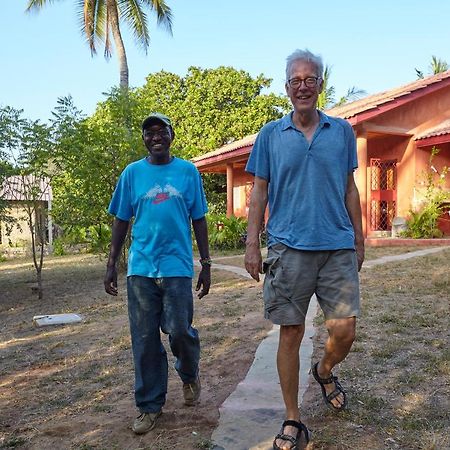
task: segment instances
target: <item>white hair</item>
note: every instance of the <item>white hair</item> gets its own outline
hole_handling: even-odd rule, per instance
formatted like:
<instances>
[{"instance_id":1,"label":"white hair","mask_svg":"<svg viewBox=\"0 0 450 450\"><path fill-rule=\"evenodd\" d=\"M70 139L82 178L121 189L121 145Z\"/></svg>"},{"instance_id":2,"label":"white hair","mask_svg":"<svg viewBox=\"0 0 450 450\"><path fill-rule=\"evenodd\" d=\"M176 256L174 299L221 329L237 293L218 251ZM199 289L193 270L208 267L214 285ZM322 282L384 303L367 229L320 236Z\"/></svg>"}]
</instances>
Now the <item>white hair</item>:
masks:
<instances>
[{"instance_id":1,"label":"white hair","mask_svg":"<svg viewBox=\"0 0 450 450\"><path fill-rule=\"evenodd\" d=\"M299 61L306 61L311 63L316 66L317 70L317 75L322 78L324 69L323 62L321 56L312 54L308 49L302 50L297 49L291 54L287 57L286 62L286 80L288 80L290 76L290 71L292 66L294 62Z\"/></svg>"}]
</instances>

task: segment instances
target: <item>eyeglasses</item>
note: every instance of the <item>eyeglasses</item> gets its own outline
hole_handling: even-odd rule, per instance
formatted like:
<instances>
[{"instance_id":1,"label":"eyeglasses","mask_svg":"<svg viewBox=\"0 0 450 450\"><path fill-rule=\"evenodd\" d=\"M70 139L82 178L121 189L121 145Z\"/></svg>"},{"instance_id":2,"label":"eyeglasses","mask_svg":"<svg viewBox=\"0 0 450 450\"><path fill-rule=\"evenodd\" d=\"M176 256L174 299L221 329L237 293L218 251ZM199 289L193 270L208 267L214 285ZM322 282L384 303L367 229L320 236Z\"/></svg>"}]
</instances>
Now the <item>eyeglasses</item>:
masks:
<instances>
[{"instance_id":1,"label":"eyeglasses","mask_svg":"<svg viewBox=\"0 0 450 450\"><path fill-rule=\"evenodd\" d=\"M144 138L148 139L152 139L156 136L165 137L170 136L170 131L168 127L166 127L159 130L145 130L143 133Z\"/></svg>"},{"instance_id":2,"label":"eyeglasses","mask_svg":"<svg viewBox=\"0 0 450 450\"><path fill-rule=\"evenodd\" d=\"M306 87L311 88L316 87L320 79L322 78L318 77L307 77L304 79L298 78L294 78L287 80L287 82L291 88L296 89L298 88L304 83Z\"/></svg>"}]
</instances>

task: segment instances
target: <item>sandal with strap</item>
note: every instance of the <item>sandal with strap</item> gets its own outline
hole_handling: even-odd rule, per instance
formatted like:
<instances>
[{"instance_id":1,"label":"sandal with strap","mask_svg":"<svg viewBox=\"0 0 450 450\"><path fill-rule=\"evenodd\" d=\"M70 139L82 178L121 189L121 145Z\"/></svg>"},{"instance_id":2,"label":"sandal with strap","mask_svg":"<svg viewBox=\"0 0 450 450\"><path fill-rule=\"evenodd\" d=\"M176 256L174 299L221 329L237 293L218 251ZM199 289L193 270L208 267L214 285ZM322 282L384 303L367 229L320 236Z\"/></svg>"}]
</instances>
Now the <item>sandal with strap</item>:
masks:
<instances>
[{"instance_id":1,"label":"sandal with strap","mask_svg":"<svg viewBox=\"0 0 450 450\"><path fill-rule=\"evenodd\" d=\"M280 439L290 442L292 445L289 450L296 450L299 441L301 437L302 432L304 433L306 442L308 445L310 438L310 432L306 426L300 421L291 420L287 420L283 422L279 435L277 434L273 442L273 450L282 450L276 443L277 440ZM298 429L297 435L295 437L291 435L285 434L283 433L285 426L292 426Z\"/></svg>"},{"instance_id":2,"label":"sandal with strap","mask_svg":"<svg viewBox=\"0 0 450 450\"><path fill-rule=\"evenodd\" d=\"M347 405L347 400L346 393L339 382L337 376L335 376L331 373L330 377L326 378L321 378L318 374L317 368L319 363L318 362L312 366L312 374L315 379L319 384L321 388L323 398L327 406L334 411L341 411L345 409ZM331 401L341 394L343 395L344 401L340 407L335 406ZM324 385L326 384L330 384L335 383L335 389L329 394L327 394Z\"/></svg>"}]
</instances>

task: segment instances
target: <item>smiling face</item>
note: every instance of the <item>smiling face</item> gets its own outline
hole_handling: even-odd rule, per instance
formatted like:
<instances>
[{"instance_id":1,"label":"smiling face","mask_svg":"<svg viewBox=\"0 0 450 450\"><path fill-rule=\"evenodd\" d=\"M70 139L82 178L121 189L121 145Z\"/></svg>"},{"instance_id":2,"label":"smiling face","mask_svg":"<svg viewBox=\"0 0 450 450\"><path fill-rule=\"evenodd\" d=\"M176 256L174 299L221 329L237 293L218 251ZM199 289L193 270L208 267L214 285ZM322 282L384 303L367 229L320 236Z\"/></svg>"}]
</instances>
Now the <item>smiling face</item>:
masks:
<instances>
[{"instance_id":1,"label":"smiling face","mask_svg":"<svg viewBox=\"0 0 450 450\"><path fill-rule=\"evenodd\" d=\"M172 142L172 133L170 127L159 121L155 121L147 126L143 131L143 141L150 155L150 161L155 164L164 164L170 162L170 146Z\"/></svg>"},{"instance_id":2,"label":"smiling face","mask_svg":"<svg viewBox=\"0 0 450 450\"><path fill-rule=\"evenodd\" d=\"M305 60L297 60L292 63L290 70L289 78L285 85L286 92L292 103L295 112L300 113L306 113L315 111L319 94L322 92L323 86L323 80L321 79L316 66L312 63ZM309 85L311 80L304 81L309 78L316 78L317 82L309 88L306 83Z\"/></svg>"}]
</instances>

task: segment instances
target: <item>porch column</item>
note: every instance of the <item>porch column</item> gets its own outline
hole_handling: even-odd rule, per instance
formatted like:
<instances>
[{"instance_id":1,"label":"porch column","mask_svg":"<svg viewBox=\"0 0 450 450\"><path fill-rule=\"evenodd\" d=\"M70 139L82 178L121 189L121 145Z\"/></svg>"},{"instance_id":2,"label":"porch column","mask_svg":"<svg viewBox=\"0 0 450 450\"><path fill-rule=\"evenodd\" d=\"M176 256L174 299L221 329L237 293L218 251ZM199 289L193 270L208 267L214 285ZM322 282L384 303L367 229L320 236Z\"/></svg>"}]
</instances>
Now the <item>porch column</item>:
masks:
<instances>
[{"instance_id":1,"label":"porch column","mask_svg":"<svg viewBox=\"0 0 450 450\"><path fill-rule=\"evenodd\" d=\"M368 144L367 143L367 132L359 132L357 135L357 146L358 168L355 173L355 181L359 192L362 212L362 220L364 237L367 237L368 229L368 220L370 220L370 199L368 199L368 179L367 174L368 170L367 151Z\"/></svg>"},{"instance_id":2,"label":"porch column","mask_svg":"<svg viewBox=\"0 0 450 450\"><path fill-rule=\"evenodd\" d=\"M233 216L234 212L233 206L234 204L233 189L233 181L234 177L233 164L229 162L226 166L227 182L227 217Z\"/></svg>"}]
</instances>

